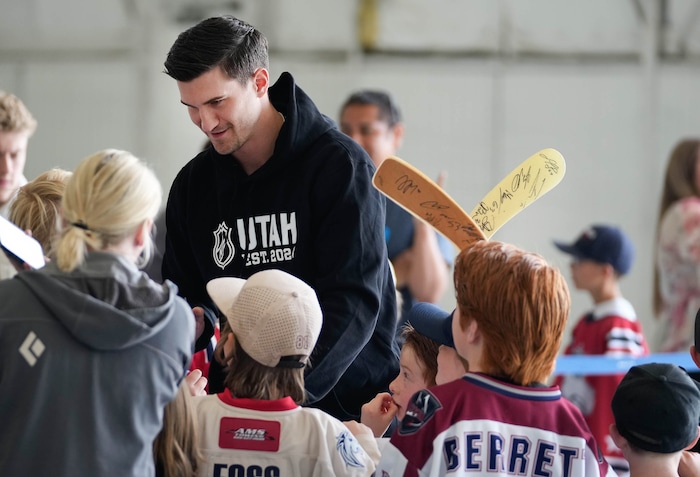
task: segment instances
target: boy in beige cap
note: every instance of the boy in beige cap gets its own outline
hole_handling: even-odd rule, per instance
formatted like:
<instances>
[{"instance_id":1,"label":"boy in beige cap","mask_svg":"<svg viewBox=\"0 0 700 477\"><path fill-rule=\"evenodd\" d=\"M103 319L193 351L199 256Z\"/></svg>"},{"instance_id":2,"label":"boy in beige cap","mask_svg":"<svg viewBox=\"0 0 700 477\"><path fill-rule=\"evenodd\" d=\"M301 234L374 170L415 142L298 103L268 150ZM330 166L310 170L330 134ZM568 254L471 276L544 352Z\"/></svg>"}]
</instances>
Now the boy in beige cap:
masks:
<instances>
[{"instance_id":1,"label":"boy in beige cap","mask_svg":"<svg viewBox=\"0 0 700 477\"><path fill-rule=\"evenodd\" d=\"M370 476L374 471L379 452L370 429L355 422L348 424L358 434L357 439L342 422L318 409L300 407L305 400L304 371L321 330L322 313L315 291L303 281L283 271L271 269L255 273L246 280L228 277L214 279L207 283L207 291L218 308L227 318L228 323L217 346L216 357L228 367L224 393L194 399L200 427L200 448L206 459L199 475L279 475L294 476L329 475ZM375 460L364 450L365 445Z\"/></svg>"}]
</instances>

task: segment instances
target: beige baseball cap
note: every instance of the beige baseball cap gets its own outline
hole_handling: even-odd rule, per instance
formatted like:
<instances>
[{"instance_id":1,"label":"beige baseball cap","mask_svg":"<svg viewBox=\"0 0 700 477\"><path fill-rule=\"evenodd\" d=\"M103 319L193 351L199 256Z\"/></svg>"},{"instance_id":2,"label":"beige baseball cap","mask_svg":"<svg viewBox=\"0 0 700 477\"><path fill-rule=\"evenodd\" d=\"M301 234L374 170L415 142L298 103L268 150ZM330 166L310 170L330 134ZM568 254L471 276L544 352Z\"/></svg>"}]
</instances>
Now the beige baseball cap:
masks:
<instances>
[{"instance_id":1,"label":"beige baseball cap","mask_svg":"<svg viewBox=\"0 0 700 477\"><path fill-rule=\"evenodd\" d=\"M227 318L237 342L249 356L262 365L270 367L303 368L317 341L322 325L322 311L315 291L303 281L281 270L270 269L255 273L246 280L232 277L224 277L213 279L207 283L207 291L218 308ZM290 357L302 355L302 360Z\"/></svg>"}]
</instances>

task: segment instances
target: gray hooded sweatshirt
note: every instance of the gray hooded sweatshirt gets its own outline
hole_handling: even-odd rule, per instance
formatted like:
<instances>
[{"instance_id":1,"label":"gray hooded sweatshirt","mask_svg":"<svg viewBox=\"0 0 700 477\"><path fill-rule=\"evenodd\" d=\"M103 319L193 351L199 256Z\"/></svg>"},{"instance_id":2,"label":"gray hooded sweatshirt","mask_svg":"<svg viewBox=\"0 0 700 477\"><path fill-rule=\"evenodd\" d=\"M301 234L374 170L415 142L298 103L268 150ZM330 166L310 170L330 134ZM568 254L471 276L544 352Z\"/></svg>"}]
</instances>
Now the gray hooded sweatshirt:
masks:
<instances>
[{"instance_id":1,"label":"gray hooded sweatshirt","mask_svg":"<svg viewBox=\"0 0 700 477\"><path fill-rule=\"evenodd\" d=\"M12 279L0 281L0 477L37 475L66 476L154 476L152 443L161 428L163 408L175 395L191 359L194 340L194 321L190 307L178 296L176 286L169 282L159 286L124 258L111 253L91 252L82 266L69 273L62 272L51 262L41 270L21 272Z\"/></svg>"}]
</instances>

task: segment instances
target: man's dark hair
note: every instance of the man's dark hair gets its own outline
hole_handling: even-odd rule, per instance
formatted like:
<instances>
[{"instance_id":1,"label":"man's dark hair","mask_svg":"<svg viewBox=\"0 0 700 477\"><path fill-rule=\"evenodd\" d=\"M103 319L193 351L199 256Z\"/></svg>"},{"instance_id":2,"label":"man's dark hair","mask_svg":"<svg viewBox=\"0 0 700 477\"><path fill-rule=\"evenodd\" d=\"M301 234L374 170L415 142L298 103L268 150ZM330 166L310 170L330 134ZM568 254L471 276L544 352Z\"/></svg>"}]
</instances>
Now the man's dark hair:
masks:
<instances>
[{"instance_id":1,"label":"man's dark hair","mask_svg":"<svg viewBox=\"0 0 700 477\"><path fill-rule=\"evenodd\" d=\"M362 90L354 93L346 100L341 109L341 114L348 106L355 105L374 105L378 107L379 113L379 119L387 123L390 128L401 122L401 115L397 107L389 94L383 91L371 90Z\"/></svg>"},{"instance_id":2,"label":"man's dark hair","mask_svg":"<svg viewBox=\"0 0 700 477\"><path fill-rule=\"evenodd\" d=\"M257 68L269 68L268 43L262 33L249 24L230 15L207 18L180 34L169 51L165 63L165 73L178 81L188 82L219 65L228 76L246 84Z\"/></svg>"}]
</instances>

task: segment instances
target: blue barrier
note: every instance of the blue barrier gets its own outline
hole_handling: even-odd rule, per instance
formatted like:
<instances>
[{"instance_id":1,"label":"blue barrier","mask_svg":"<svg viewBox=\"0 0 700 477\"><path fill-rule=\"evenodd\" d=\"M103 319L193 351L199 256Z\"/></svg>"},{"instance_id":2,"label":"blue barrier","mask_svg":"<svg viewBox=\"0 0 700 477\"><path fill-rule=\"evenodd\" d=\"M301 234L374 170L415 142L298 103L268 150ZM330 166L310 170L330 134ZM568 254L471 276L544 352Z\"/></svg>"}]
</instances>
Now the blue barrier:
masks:
<instances>
[{"instance_id":1,"label":"blue barrier","mask_svg":"<svg viewBox=\"0 0 700 477\"><path fill-rule=\"evenodd\" d=\"M694 372L699 370L691 358L688 351L676 353L658 353L636 358L624 357L610 357L603 355L560 355L557 359L554 375L574 374L577 375L603 375L625 373L633 366L642 364L655 362L664 363L672 363L681 366L689 372Z\"/></svg>"}]
</instances>

